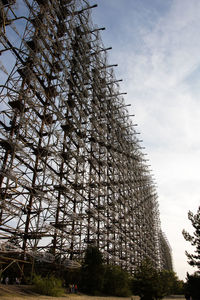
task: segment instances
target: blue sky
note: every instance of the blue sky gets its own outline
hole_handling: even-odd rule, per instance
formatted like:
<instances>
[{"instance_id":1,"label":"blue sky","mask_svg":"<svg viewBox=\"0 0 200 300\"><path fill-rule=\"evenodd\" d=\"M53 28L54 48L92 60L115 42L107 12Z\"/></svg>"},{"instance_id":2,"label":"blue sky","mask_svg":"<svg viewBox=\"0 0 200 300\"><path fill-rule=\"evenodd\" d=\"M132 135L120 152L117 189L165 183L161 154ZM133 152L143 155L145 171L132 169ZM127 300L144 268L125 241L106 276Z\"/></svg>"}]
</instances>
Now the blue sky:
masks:
<instances>
[{"instance_id":1,"label":"blue sky","mask_svg":"<svg viewBox=\"0 0 200 300\"><path fill-rule=\"evenodd\" d=\"M105 46L112 46L113 50L109 51L109 62L119 64L115 72L118 78L122 78L121 91L129 93L125 97L126 104L131 103L130 113L135 114L134 123L138 123L138 129L141 133L141 137L150 161L157 184L161 216L162 227L167 236L173 251L174 268L180 279L185 279L187 270L191 273L196 271L188 265L184 250L192 251L192 247L184 239L181 232L184 228L192 233L193 229L187 217L188 210L196 212L200 202L200 137L199 133L200 123L200 21L200 2L196 0L169 0L165 1L157 0L90 0L91 4L98 3L98 8L93 9L93 23L101 27L105 26L107 30L102 32L102 38Z\"/></svg>"}]
</instances>

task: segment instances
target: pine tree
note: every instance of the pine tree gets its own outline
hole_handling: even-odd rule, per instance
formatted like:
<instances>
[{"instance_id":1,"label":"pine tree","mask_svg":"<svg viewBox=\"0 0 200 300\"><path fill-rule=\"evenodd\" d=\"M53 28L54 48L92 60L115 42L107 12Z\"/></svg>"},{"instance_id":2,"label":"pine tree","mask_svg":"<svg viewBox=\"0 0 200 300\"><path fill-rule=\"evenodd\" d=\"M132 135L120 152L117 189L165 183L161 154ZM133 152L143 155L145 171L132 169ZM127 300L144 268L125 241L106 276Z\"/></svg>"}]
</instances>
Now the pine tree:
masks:
<instances>
[{"instance_id":1,"label":"pine tree","mask_svg":"<svg viewBox=\"0 0 200 300\"><path fill-rule=\"evenodd\" d=\"M191 222L195 230L193 234L194 235L192 235L184 230L182 232L185 239L185 240L190 242L192 246L194 246L196 247L195 254L189 254L187 251L185 252L187 257L188 257L188 263L192 266L196 266L198 269L198 273L200 273L200 208L199 206L197 213L198 214L194 214L190 211L189 210L188 217L188 218Z\"/></svg>"}]
</instances>

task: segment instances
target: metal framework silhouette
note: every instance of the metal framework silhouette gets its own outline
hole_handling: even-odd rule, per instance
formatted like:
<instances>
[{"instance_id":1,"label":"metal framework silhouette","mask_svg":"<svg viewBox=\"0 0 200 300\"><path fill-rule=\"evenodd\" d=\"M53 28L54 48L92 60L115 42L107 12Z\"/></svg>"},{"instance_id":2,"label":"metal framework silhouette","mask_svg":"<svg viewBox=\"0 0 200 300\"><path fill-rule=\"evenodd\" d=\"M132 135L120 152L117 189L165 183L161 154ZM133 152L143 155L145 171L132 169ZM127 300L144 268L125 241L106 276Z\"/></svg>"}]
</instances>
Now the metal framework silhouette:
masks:
<instances>
[{"instance_id":1,"label":"metal framework silhouette","mask_svg":"<svg viewBox=\"0 0 200 300\"><path fill-rule=\"evenodd\" d=\"M163 236L161 229L156 189L135 128L129 115L123 96L119 88L119 83L114 74L114 65L108 64L107 51L112 48L105 48L101 40L100 31L105 29L94 27L91 18L91 10L97 5L91 5L85 0L39 0L35 1L25 0L18 1L0 0L1 72L7 74L7 81L0 86L1 90L0 103L1 107L0 120L0 156L1 160L0 177L1 194L0 213L0 256L8 256L14 253L25 260L32 258L66 265L76 266L76 262L80 262L88 245L97 245L102 252L107 263L119 265L132 273L145 257L150 258L159 269L165 266L163 251L170 254L169 248L163 246ZM12 56L16 62L10 73L3 64L4 58ZM24 35L19 31L24 26Z\"/></svg>"}]
</instances>

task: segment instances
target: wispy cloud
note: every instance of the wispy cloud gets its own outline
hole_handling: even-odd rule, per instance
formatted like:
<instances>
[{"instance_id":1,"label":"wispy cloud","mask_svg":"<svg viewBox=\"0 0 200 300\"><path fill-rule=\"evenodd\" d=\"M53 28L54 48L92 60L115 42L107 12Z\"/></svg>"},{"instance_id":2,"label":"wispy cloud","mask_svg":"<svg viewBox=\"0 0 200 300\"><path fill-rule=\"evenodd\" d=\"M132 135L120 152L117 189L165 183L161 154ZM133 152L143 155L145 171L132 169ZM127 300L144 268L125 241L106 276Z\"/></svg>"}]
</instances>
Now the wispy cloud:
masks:
<instances>
[{"instance_id":1,"label":"wispy cloud","mask_svg":"<svg viewBox=\"0 0 200 300\"><path fill-rule=\"evenodd\" d=\"M156 0L151 1L151 6L147 0L142 1L127 1L125 5L123 0L115 0L116 6L112 7L114 13L109 14L109 10L104 11L104 18L107 23L111 22L112 26L104 33L104 40L114 46L110 56L111 60L118 63L117 76L125 78L121 88L128 93L125 101L132 104L132 110L136 115L135 119L142 134L146 151L149 155L158 185L158 192L161 214L161 221L172 246L176 270L181 278L185 277L186 270L190 270L184 252L190 248L184 240L181 233L183 228L191 229L187 216L188 210L196 211L200 201L199 173L200 159L200 136L198 132L200 125L199 83L200 77L200 40L199 36L200 20L200 2L196 0L169 0L162 4ZM101 0L108 4L107 0ZM113 0L108 1L113 4Z\"/></svg>"}]
</instances>

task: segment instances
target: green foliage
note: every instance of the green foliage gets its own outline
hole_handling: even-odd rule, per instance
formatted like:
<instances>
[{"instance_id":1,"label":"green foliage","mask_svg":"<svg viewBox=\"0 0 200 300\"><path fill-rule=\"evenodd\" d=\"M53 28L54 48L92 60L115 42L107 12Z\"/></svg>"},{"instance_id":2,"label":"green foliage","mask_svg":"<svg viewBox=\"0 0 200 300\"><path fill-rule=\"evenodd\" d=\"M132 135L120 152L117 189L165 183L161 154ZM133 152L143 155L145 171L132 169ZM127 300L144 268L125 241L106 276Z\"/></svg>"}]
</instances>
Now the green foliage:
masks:
<instances>
[{"instance_id":1,"label":"green foliage","mask_svg":"<svg viewBox=\"0 0 200 300\"><path fill-rule=\"evenodd\" d=\"M84 261L83 265L86 266L90 267L94 266L98 266L103 264L103 258L102 254L98 248L94 246L89 246L86 250Z\"/></svg>"},{"instance_id":2,"label":"green foliage","mask_svg":"<svg viewBox=\"0 0 200 300\"><path fill-rule=\"evenodd\" d=\"M186 250L186 255L188 258L189 259L188 262L191 266L197 266L198 269L200 274L200 207L199 207L197 212L198 213L194 215L190 210L188 214L188 218L191 222L193 227L194 227L195 231L193 235L190 234L184 230L182 232L185 239L191 243L191 245L196 247L195 254L189 254Z\"/></svg>"},{"instance_id":3,"label":"green foliage","mask_svg":"<svg viewBox=\"0 0 200 300\"><path fill-rule=\"evenodd\" d=\"M145 260L141 265L136 271L132 281L132 291L134 295L139 295L142 300L147 300L145 299L151 300L155 299L156 294L157 290L158 280L158 273L157 271L149 260Z\"/></svg>"},{"instance_id":4,"label":"green foliage","mask_svg":"<svg viewBox=\"0 0 200 300\"><path fill-rule=\"evenodd\" d=\"M102 291L103 287L104 276L105 270L103 264L103 258L102 254L97 247L91 246L89 246L86 251L84 261L82 265L81 276L81 287L82 291L86 293L95 295Z\"/></svg>"},{"instance_id":5,"label":"green foliage","mask_svg":"<svg viewBox=\"0 0 200 300\"><path fill-rule=\"evenodd\" d=\"M177 277L177 279L174 283L173 285L173 289L171 293L172 294L179 295L183 295L184 293L184 282L183 280L179 280Z\"/></svg>"},{"instance_id":6,"label":"green foliage","mask_svg":"<svg viewBox=\"0 0 200 300\"><path fill-rule=\"evenodd\" d=\"M106 295L110 295L122 297L130 296L131 295L130 284L130 279L129 275L125 271L121 270L121 268L117 266L108 266L110 265L106 266L105 267L104 286L103 291Z\"/></svg>"},{"instance_id":7,"label":"green foliage","mask_svg":"<svg viewBox=\"0 0 200 300\"><path fill-rule=\"evenodd\" d=\"M131 295L130 286L130 280L129 276L126 272L122 271L120 267L114 266L103 265L103 257L101 253L97 247L89 246L86 251L84 261L82 265L81 276L82 277L81 282L81 290L86 293L94 295L99 295L104 294L116 296L127 296Z\"/></svg>"},{"instance_id":8,"label":"green foliage","mask_svg":"<svg viewBox=\"0 0 200 300\"><path fill-rule=\"evenodd\" d=\"M60 279L53 277L55 276L42 277L39 275L34 275L33 282L35 292L36 292L40 294L57 297L57 296L61 296L64 294L64 290L62 287L62 282Z\"/></svg>"},{"instance_id":9,"label":"green foliage","mask_svg":"<svg viewBox=\"0 0 200 300\"><path fill-rule=\"evenodd\" d=\"M185 294L187 294L191 296L193 300L197 300L200 299L200 277L198 273L197 272L192 275L187 274L187 280L185 286Z\"/></svg>"},{"instance_id":10,"label":"green foliage","mask_svg":"<svg viewBox=\"0 0 200 300\"><path fill-rule=\"evenodd\" d=\"M158 290L157 294L159 299L160 299L167 295L174 294L183 294L183 282L179 281L177 275L172 271L167 270L163 270L159 272L158 273Z\"/></svg>"},{"instance_id":11,"label":"green foliage","mask_svg":"<svg viewBox=\"0 0 200 300\"><path fill-rule=\"evenodd\" d=\"M165 296L168 295L173 294L178 285L178 279L175 273L172 271L165 270L159 271L155 268L149 260L145 260L140 267L140 268L137 269L132 282L132 290L133 294L138 295L140 296L142 300L146 300L161 299Z\"/></svg>"}]
</instances>

